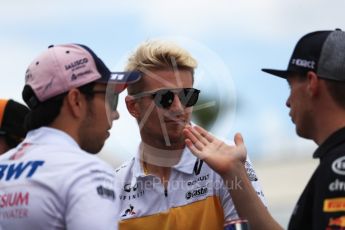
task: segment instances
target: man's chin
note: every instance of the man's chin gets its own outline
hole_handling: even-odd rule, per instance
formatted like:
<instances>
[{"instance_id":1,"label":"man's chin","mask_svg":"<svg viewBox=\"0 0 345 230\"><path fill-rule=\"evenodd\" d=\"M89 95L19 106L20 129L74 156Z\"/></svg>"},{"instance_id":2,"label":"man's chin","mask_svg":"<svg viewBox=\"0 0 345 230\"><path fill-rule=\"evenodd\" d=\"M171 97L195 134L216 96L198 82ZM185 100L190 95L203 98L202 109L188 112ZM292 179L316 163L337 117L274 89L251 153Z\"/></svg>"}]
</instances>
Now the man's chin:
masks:
<instances>
[{"instance_id":1,"label":"man's chin","mask_svg":"<svg viewBox=\"0 0 345 230\"><path fill-rule=\"evenodd\" d=\"M184 143L184 137L182 133L183 132L179 132L179 133L170 134L169 137L170 145L178 146L183 145L184 145L185 141Z\"/></svg>"},{"instance_id":2,"label":"man's chin","mask_svg":"<svg viewBox=\"0 0 345 230\"><path fill-rule=\"evenodd\" d=\"M307 133L306 133L304 129L303 131L300 127L299 129L296 125L296 132L298 136L303 138L310 139L311 139L311 136Z\"/></svg>"},{"instance_id":3,"label":"man's chin","mask_svg":"<svg viewBox=\"0 0 345 230\"><path fill-rule=\"evenodd\" d=\"M87 152L91 154L98 154L102 149L104 145L103 143L103 145L95 146L90 146L83 148L82 149Z\"/></svg>"}]
</instances>

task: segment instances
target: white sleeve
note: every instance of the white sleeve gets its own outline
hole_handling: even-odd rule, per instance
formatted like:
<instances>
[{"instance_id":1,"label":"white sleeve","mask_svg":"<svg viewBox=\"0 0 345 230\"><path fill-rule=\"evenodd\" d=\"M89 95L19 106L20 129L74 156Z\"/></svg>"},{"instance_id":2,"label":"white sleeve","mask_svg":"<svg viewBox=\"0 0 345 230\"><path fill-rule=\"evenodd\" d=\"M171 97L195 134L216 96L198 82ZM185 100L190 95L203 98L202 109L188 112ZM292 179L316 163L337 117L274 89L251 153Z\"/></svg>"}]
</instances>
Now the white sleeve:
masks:
<instances>
[{"instance_id":1,"label":"white sleeve","mask_svg":"<svg viewBox=\"0 0 345 230\"><path fill-rule=\"evenodd\" d=\"M114 191L114 177L110 168L108 169L103 166L105 165L95 162L97 163L90 163L82 165L77 169L78 175L75 175L66 194L67 203L65 220L66 222L66 229L71 230L93 230L97 229L104 230L117 229L117 225L115 211L115 199L116 195Z\"/></svg>"},{"instance_id":2,"label":"white sleeve","mask_svg":"<svg viewBox=\"0 0 345 230\"><path fill-rule=\"evenodd\" d=\"M266 207L267 207L267 202L264 195L263 191L262 191L260 183L255 171L248 155L247 156L247 160L246 158L245 166L249 179L250 180L252 184L254 189L261 200Z\"/></svg>"},{"instance_id":3,"label":"white sleeve","mask_svg":"<svg viewBox=\"0 0 345 230\"><path fill-rule=\"evenodd\" d=\"M241 189L241 185L240 181L235 181L230 182L232 183L226 186L223 181L223 183L220 191L220 195L222 204L224 211L224 217L226 221L234 219L238 219L238 215L233 203L232 199L228 190L229 186L232 189ZM248 177L252 184L254 189L261 200L266 207L267 207L267 203L263 193L257 176L248 156L245 163L245 167L247 171ZM245 202L247 201L242 201Z\"/></svg>"},{"instance_id":4,"label":"white sleeve","mask_svg":"<svg viewBox=\"0 0 345 230\"><path fill-rule=\"evenodd\" d=\"M224 213L224 219L225 221L237 219L239 218L238 215L237 210L236 210L229 192L227 187L234 188L234 186L237 186L236 183L236 182L229 185L225 185L223 180L220 177L221 182L220 193L220 197Z\"/></svg>"}]
</instances>

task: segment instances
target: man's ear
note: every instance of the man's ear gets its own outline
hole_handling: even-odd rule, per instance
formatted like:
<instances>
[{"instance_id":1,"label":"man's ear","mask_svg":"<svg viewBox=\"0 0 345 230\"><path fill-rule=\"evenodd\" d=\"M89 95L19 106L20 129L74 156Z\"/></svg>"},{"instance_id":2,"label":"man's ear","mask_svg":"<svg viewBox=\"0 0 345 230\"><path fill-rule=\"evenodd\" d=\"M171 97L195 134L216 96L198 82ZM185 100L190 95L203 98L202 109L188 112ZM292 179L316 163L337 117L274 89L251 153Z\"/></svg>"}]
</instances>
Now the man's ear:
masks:
<instances>
[{"instance_id":1,"label":"man's ear","mask_svg":"<svg viewBox=\"0 0 345 230\"><path fill-rule=\"evenodd\" d=\"M64 104L65 102L68 108L68 109L73 117L78 118L82 116L86 107L86 101L84 97L81 92L77 89L71 89L65 98Z\"/></svg>"},{"instance_id":2,"label":"man's ear","mask_svg":"<svg viewBox=\"0 0 345 230\"><path fill-rule=\"evenodd\" d=\"M137 101L133 96L129 95L128 94L125 98L125 101L128 112L134 117L138 119L140 114Z\"/></svg>"},{"instance_id":3,"label":"man's ear","mask_svg":"<svg viewBox=\"0 0 345 230\"><path fill-rule=\"evenodd\" d=\"M308 71L307 76L308 85L307 88L308 95L313 96L315 96L319 94L320 88L320 81L318 77L315 72L311 71Z\"/></svg>"}]
</instances>

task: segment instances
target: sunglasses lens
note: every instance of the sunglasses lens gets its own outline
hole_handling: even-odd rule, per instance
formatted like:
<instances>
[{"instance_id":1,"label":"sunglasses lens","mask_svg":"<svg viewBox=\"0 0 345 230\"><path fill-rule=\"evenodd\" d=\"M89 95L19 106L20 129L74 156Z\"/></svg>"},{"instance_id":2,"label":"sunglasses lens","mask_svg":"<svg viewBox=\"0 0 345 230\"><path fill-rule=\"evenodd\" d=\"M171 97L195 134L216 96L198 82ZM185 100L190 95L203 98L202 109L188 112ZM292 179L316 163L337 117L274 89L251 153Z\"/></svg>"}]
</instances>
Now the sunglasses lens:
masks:
<instances>
[{"instance_id":1,"label":"sunglasses lens","mask_svg":"<svg viewBox=\"0 0 345 230\"><path fill-rule=\"evenodd\" d=\"M193 106L197 103L199 94L200 92L199 90L192 88L184 88L179 94L179 98L181 102L185 107L189 107Z\"/></svg>"},{"instance_id":2,"label":"sunglasses lens","mask_svg":"<svg viewBox=\"0 0 345 230\"><path fill-rule=\"evenodd\" d=\"M167 108L169 108L173 102L174 98L174 93L168 90L159 90L161 91L157 91L154 95L153 93L155 103L158 107Z\"/></svg>"},{"instance_id":3,"label":"sunglasses lens","mask_svg":"<svg viewBox=\"0 0 345 230\"><path fill-rule=\"evenodd\" d=\"M195 105L197 102L200 91L196 89L192 88L183 88L178 94L179 99L182 105L186 107L190 107ZM174 92L173 92L169 90L160 90L158 91L152 95L154 99L155 104L159 107L167 109L171 106L174 100Z\"/></svg>"},{"instance_id":4,"label":"sunglasses lens","mask_svg":"<svg viewBox=\"0 0 345 230\"><path fill-rule=\"evenodd\" d=\"M116 111L118 103L118 99L119 95L116 93L107 93L107 99L109 106L112 111Z\"/></svg>"}]
</instances>

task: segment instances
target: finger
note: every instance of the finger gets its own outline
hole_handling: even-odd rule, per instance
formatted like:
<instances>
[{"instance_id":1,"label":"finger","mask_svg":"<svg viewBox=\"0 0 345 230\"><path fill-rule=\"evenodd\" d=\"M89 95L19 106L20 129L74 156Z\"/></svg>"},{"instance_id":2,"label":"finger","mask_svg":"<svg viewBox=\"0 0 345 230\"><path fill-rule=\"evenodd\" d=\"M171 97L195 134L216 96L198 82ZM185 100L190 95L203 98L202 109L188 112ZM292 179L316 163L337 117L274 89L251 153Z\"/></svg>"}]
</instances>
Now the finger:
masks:
<instances>
[{"instance_id":1,"label":"finger","mask_svg":"<svg viewBox=\"0 0 345 230\"><path fill-rule=\"evenodd\" d=\"M209 141L198 131L193 127L190 127L189 129L197 139L205 145L209 144Z\"/></svg>"},{"instance_id":2,"label":"finger","mask_svg":"<svg viewBox=\"0 0 345 230\"><path fill-rule=\"evenodd\" d=\"M186 128L188 128L193 127L189 124L186 124L185 127Z\"/></svg>"},{"instance_id":3,"label":"finger","mask_svg":"<svg viewBox=\"0 0 345 230\"><path fill-rule=\"evenodd\" d=\"M186 139L188 138L189 139L194 143L195 142L198 140L196 136L192 133L190 129L185 128L184 130L183 128L183 133Z\"/></svg>"},{"instance_id":4,"label":"finger","mask_svg":"<svg viewBox=\"0 0 345 230\"><path fill-rule=\"evenodd\" d=\"M183 132L187 140L188 138L192 143L192 144L198 148L198 150L202 151L202 150L204 146L204 144L200 141L199 140L190 129L184 129Z\"/></svg>"},{"instance_id":5,"label":"finger","mask_svg":"<svg viewBox=\"0 0 345 230\"><path fill-rule=\"evenodd\" d=\"M201 151L200 151L195 147L190 139L186 139L185 142L187 146L196 157L201 158L202 158L202 155Z\"/></svg>"},{"instance_id":6,"label":"finger","mask_svg":"<svg viewBox=\"0 0 345 230\"><path fill-rule=\"evenodd\" d=\"M234 141L236 145L244 145L244 141L242 135L240 133L236 133L234 137Z\"/></svg>"},{"instance_id":7,"label":"finger","mask_svg":"<svg viewBox=\"0 0 345 230\"><path fill-rule=\"evenodd\" d=\"M215 137L211 135L211 134L201 127L199 126L195 126L194 128L204 137L210 142L213 142L215 138Z\"/></svg>"},{"instance_id":8,"label":"finger","mask_svg":"<svg viewBox=\"0 0 345 230\"><path fill-rule=\"evenodd\" d=\"M245 145L243 139L242 135L240 133L236 133L234 137L234 141L239 151L246 156L247 154Z\"/></svg>"}]
</instances>

